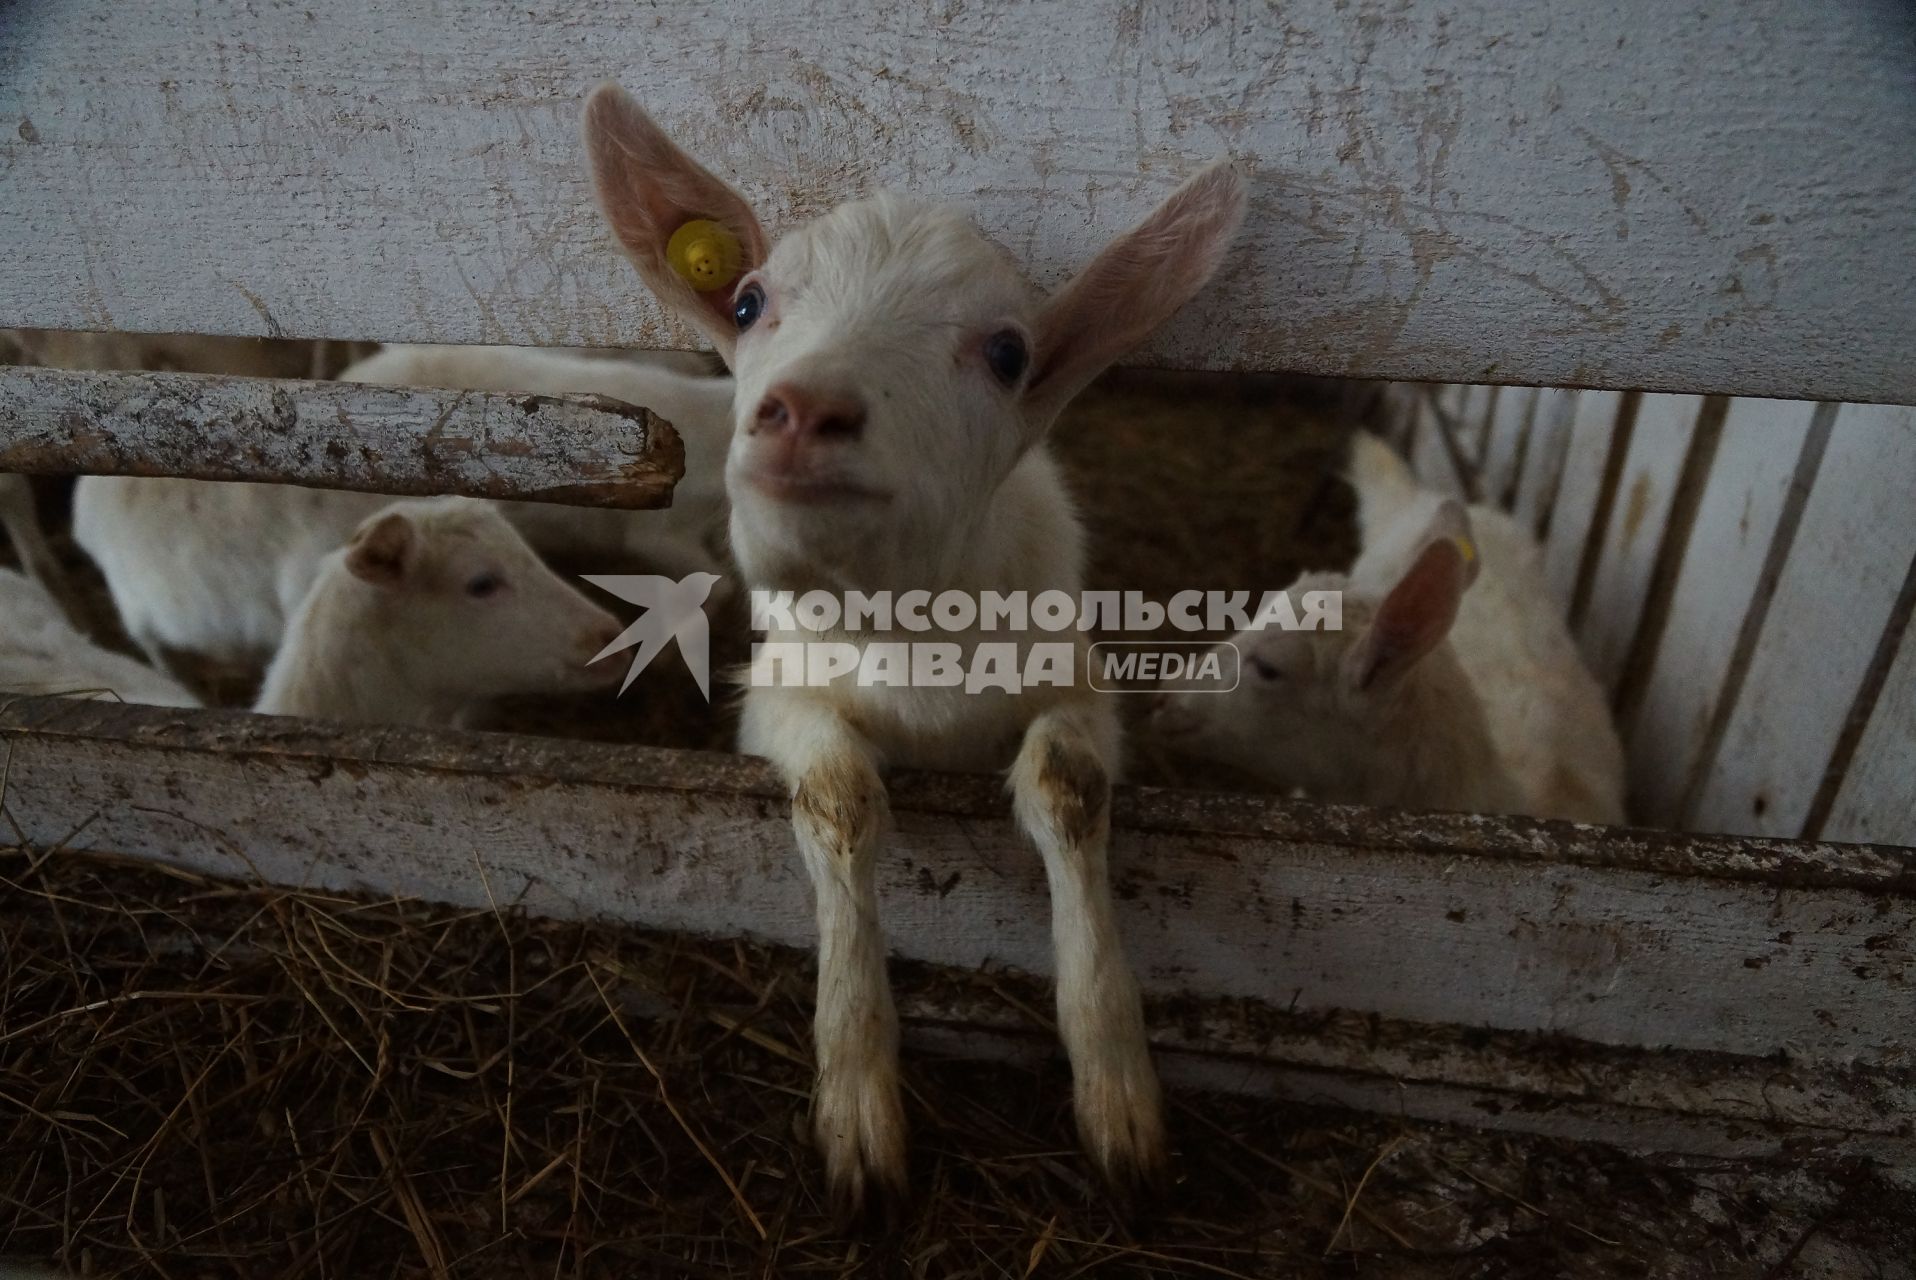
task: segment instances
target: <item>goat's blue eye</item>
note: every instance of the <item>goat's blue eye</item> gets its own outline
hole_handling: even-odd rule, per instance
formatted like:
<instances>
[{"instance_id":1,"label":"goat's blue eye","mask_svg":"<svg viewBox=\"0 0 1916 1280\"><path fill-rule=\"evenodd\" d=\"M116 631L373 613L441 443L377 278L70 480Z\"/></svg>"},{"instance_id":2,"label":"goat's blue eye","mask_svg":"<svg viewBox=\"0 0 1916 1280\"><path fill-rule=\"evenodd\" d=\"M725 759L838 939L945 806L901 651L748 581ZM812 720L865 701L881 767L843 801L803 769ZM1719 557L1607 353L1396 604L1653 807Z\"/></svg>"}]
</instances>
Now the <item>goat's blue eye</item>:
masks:
<instances>
[{"instance_id":1,"label":"goat's blue eye","mask_svg":"<svg viewBox=\"0 0 1916 1280\"><path fill-rule=\"evenodd\" d=\"M503 579L499 575L492 573L482 573L471 578L466 585L465 589L468 596L475 599L485 599L497 594L504 585Z\"/></svg>"},{"instance_id":2,"label":"goat's blue eye","mask_svg":"<svg viewBox=\"0 0 1916 1280\"><path fill-rule=\"evenodd\" d=\"M994 375L1008 387L1014 385L1024 372L1028 363L1028 353L1024 337L1016 331L1007 329L993 334L987 341L985 347L985 358Z\"/></svg>"},{"instance_id":3,"label":"goat's blue eye","mask_svg":"<svg viewBox=\"0 0 1916 1280\"><path fill-rule=\"evenodd\" d=\"M734 301L733 315L737 328L741 331L749 329L759 318L765 303L764 289L756 283L748 283L737 295Z\"/></svg>"}]
</instances>

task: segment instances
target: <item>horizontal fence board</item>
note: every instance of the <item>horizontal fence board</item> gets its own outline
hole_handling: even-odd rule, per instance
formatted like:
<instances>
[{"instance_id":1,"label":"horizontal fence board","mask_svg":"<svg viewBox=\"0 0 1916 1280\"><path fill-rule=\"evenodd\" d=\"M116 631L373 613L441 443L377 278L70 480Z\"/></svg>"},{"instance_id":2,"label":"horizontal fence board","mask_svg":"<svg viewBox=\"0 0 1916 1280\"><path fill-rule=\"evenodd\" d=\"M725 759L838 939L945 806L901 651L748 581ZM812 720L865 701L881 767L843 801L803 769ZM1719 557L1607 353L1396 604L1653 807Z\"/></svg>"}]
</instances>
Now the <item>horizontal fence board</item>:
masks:
<instances>
[{"instance_id":1,"label":"horizontal fence board","mask_svg":"<svg viewBox=\"0 0 1916 1280\"><path fill-rule=\"evenodd\" d=\"M1700 830L1793 836L1802 829L1916 551L1916 409L1851 405L1839 409L1808 501L1769 610L1741 693L1687 823Z\"/></svg>"},{"instance_id":2,"label":"horizontal fence board","mask_svg":"<svg viewBox=\"0 0 1916 1280\"><path fill-rule=\"evenodd\" d=\"M551 397L188 374L78 372L33 368L0 368L0 472L159 476L276 482L393 494L451 494L625 508L666 506L684 465L680 436L648 410L599 396Z\"/></svg>"},{"instance_id":3,"label":"horizontal fence board","mask_svg":"<svg viewBox=\"0 0 1916 1280\"><path fill-rule=\"evenodd\" d=\"M1574 1045L1523 1034L1395 1022L1351 1011L1299 1014L1231 1001L1147 1000L1146 1018L1161 1073L1168 1082L1215 1092L1268 1095L1449 1123L1610 1142L1636 1149L1734 1156L1872 1155L1906 1168L1916 1159L1916 1135L1902 1118L1916 1112L1916 1084L1903 1072L1831 1068L1823 1062ZM908 984L899 992L899 1011L907 1040L950 1057L1043 1061L1057 1056L1056 1030L1031 1015L1049 1004L1044 992L1004 975L1004 997L942 983L928 990Z\"/></svg>"},{"instance_id":4,"label":"horizontal fence board","mask_svg":"<svg viewBox=\"0 0 1916 1280\"><path fill-rule=\"evenodd\" d=\"M402 0L247 6L74 0L7 6L0 20L0 233L10 253L0 324L425 341L651 346L685 343L612 251L590 196L575 125L584 95L603 77L622 78L691 149L747 191L775 231L876 186L962 201L1050 287L1212 155L1236 154L1253 183L1249 228L1214 287L1148 347L1147 360L1388 377L1915 402L1916 276L1887 268L1916 259L1916 71L1907 6L1783 0L1541 9L1471 0L1390 9L1308 0L1284 8L1226 0L1196 18L1179 7L1085 0L1062 9L997 1L925 11L833 0L687 0L638 15L617 0L575 0L545 8L477 0L445 22Z\"/></svg>"},{"instance_id":5,"label":"horizontal fence board","mask_svg":"<svg viewBox=\"0 0 1916 1280\"><path fill-rule=\"evenodd\" d=\"M1916 853L1888 848L1715 839L1466 816L1384 814L1218 794L1121 790L1114 804L1114 877L1127 945L1151 994L1197 993L1305 1012L1341 1009L1424 1024L1560 1034L1607 1045L1817 1058L1891 1058L1904 1047L1916 941ZM610 917L654 927L810 945L809 893L791 843L785 794L767 768L751 759L493 735L334 727L300 720L23 698L0 708L7 817L28 842L168 858L218 873L483 906L493 897L546 915ZM892 787L896 832L879 867L883 922L895 953L936 964L1050 970L1049 917L1042 867L1013 829L997 779L910 774Z\"/></svg>"},{"instance_id":6,"label":"horizontal fence board","mask_svg":"<svg viewBox=\"0 0 1916 1280\"><path fill-rule=\"evenodd\" d=\"M1631 813L1638 821L1679 825L1685 784L1697 768L1728 677L1735 639L1752 604L1817 407L1814 403L1740 398L1729 402L1722 439L1703 493L1674 587L1675 603L1663 631L1654 664L1634 721L1623 726L1631 762Z\"/></svg>"}]
</instances>

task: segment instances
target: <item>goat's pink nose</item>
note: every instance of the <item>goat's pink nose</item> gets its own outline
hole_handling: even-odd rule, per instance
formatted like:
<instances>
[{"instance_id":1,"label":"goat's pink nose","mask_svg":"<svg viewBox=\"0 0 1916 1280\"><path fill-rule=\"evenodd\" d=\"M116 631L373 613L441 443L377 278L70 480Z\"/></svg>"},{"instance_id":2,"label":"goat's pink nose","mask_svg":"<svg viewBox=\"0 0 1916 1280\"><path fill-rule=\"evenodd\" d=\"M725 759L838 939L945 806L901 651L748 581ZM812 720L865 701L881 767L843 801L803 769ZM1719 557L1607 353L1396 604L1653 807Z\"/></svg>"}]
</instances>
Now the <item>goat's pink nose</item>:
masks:
<instances>
[{"instance_id":1,"label":"goat's pink nose","mask_svg":"<svg viewBox=\"0 0 1916 1280\"><path fill-rule=\"evenodd\" d=\"M779 383L770 388L759 405L752 429L755 433L788 434L796 438L856 439L862 432L866 417L865 405L854 396L821 391L789 383Z\"/></svg>"}]
</instances>

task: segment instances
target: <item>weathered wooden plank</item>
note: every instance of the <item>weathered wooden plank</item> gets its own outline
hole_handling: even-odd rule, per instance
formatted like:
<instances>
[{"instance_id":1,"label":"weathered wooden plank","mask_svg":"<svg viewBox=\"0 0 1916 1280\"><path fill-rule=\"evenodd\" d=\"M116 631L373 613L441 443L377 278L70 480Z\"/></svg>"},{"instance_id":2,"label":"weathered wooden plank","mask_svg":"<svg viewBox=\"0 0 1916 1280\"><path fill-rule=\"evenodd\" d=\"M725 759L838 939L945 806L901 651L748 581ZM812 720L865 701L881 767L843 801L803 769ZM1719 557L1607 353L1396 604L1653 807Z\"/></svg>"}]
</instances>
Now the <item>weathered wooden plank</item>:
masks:
<instances>
[{"instance_id":1,"label":"weathered wooden plank","mask_svg":"<svg viewBox=\"0 0 1916 1280\"><path fill-rule=\"evenodd\" d=\"M1536 388L1512 387L1502 389L1493 407L1481 481L1482 500L1506 509L1514 506L1516 486L1528 446L1528 439L1539 393Z\"/></svg>"},{"instance_id":2,"label":"weathered wooden plank","mask_svg":"<svg viewBox=\"0 0 1916 1280\"><path fill-rule=\"evenodd\" d=\"M1604 478L1618 435L1619 415L1625 406L1625 396L1616 392L1584 392L1577 396L1562 476L1547 527L1539 531L1545 542L1545 571L1554 595L1567 616L1572 615L1586 552L1604 496Z\"/></svg>"},{"instance_id":3,"label":"weathered wooden plank","mask_svg":"<svg viewBox=\"0 0 1916 1280\"><path fill-rule=\"evenodd\" d=\"M1848 772L1844 777L1823 834L1831 840L1862 841L1893 838L1903 843L1916 843L1916 628L1906 628Z\"/></svg>"},{"instance_id":4,"label":"weathered wooden plank","mask_svg":"<svg viewBox=\"0 0 1916 1280\"><path fill-rule=\"evenodd\" d=\"M1704 397L1699 405L1681 466L1673 482L1672 496L1648 571L1643 600L1627 654L1614 686L1613 707L1619 723L1632 723L1638 711L1660 653L1664 632L1678 606L1677 583L1722 438L1730 397Z\"/></svg>"},{"instance_id":5,"label":"weathered wooden plank","mask_svg":"<svg viewBox=\"0 0 1916 1280\"><path fill-rule=\"evenodd\" d=\"M1460 412L1459 434L1475 488L1480 492L1481 478L1489 440L1491 425L1501 388L1493 385L1478 384L1466 387Z\"/></svg>"},{"instance_id":6,"label":"weathered wooden plank","mask_svg":"<svg viewBox=\"0 0 1916 1280\"><path fill-rule=\"evenodd\" d=\"M1839 410L1799 528L1766 618L1740 697L1704 779L1688 824L1703 830L1794 836L1801 830L1916 553L1916 506L1910 499L1916 480L1916 410L1875 406L1845 406Z\"/></svg>"},{"instance_id":7,"label":"weathered wooden plank","mask_svg":"<svg viewBox=\"0 0 1916 1280\"><path fill-rule=\"evenodd\" d=\"M1674 586L1675 604L1664 627L1655 660L1634 717L1622 726L1629 749L1631 811L1636 820L1669 825L1679 824L1685 784L1694 772L1724 691L1738 631L1752 603L1818 407L1814 403L1739 398L1730 402L1720 443Z\"/></svg>"},{"instance_id":8,"label":"weathered wooden plank","mask_svg":"<svg viewBox=\"0 0 1916 1280\"><path fill-rule=\"evenodd\" d=\"M1382 814L1241 796L1122 790L1114 803L1114 874L1128 946L1147 991L1167 996L1193 991L1304 1012L1340 1009L1426 1024L1552 1033L1617 1046L1875 1059L1901 1050L1916 939L1916 852L1886 848L1707 839L1480 817ZM294 720L24 698L0 708L7 815L28 841L175 859L212 872L483 905L492 897L560 916L609 916L655 927L808 944L812 929L806 884L791 851L784 791L761 763L741 758L490 735L347 729ZM896 832L880 872L886 930L898 955L947 965L1050 969L1043 871L1013 830L997 779L923 775L899 777L892 790Z\"/></svg>"},{"instance_id":9,"label":"weathered wooden plank","mask_svg":"<svg viewBox=\"0 0 1916 1280\"><path fill-rule=\"evenodd\" d=\"M1470 498L1466 486L1467 468L1463 466L1453 410L1459 399L1453 396L1448 407L1442 398L1428 397L1419 404L1417 422L1408 459L1413 471L1424 486L1442 494L1468 502Z\"/></svg>"},{"instance_id":10,"label":"weathered wooden plank","mask_svg":"<svg viewBox=\"0 0 1916 1280\"><path fill-rule=\"evenodd\" d=\"M1245 1002L1178 998L1148 1001L1147 1019L1161 1072L1169 1082L1220 1092L1271 1094L1443 1122L1610 1142L1634 1148L1728 1156L1872 1155L1903 1168L1916 1161L1916 1136L1906 1118L1916 1102L1916 1088L1903 1073L1798 1060L1600 1046L1515 1033L1398 1022L1352 1011L1300 1014ZM951 1056L1044 1060L1058 1055L1055 1031L1014 1014L1012 1002L948 984L900 991L899 1010L908 1040ZM1033 1010L1047 1007L1045 993L1006 977L1019 1004Z\"/></svg>"},{"instance_id":11,"label":"weathered wooden plank","mask_svg":"<svg viewBox=\"0 0 1916 1280\"><path fill-rule=\"evenodd\" d=\"M1577 396L1575 391L1547 388L1540 391L1533 415L1530 442L1520 477L1513 514L1525 528L1541 538L1549 527L1570 448Z\"/></svg>"},{"instance_id":12,"label":"weathered wooden plank","mask_svg":"<svg viewBox=\"0 0 1916 1280\"><path fill-rule=\"evenodd\" d=\"M356 384L178 374L78 372L35 368L0 368L0 471L188 477L211 480L255 480L395 494L458 494L607 507L664 507L683 469L683 445L674 429L647 410L599 396L555 397L379 387Z\"/></svg>"},{"instance_id":13,"label":"weathered wooden plank","mask_svg":"<svg viewBox=\"0 0 1916 1280\"><path fill-rule=\"evenodd\" d=\"M1159 362L1415 378L1915 401L1916 280L1887 266L1916 259L1916 71L1907 6L1785 0L1537 9L1470 0L1389 9L1319 0L1284 7L1226 0L1195 19L1179 6L1086 0L1063 9L1007 3L875 10L851 0L688 0L635 14L617 0L578 0L550 9L479 0L443 22L400 0L253 7L73 0L6 6L0 25L0 239L11 248L1 324L416 340L652 346L683 342L609 248L588 192L575 127L582 97L602 77L622 77L692 149L739 183L778 227L878 185L964 202L1051 285L1211 154L1236 153L1255 181L1250 227L1223 280L1149 348Z\"/></svg>"},{"instance_id":14,"label":"weathered wooden plank","mask_svg":"<svg viewBox=\"0 0 1916 1280\"><path fill-rule=\"evenodd\" d=\"M1600 683L1614 689L1627 661L1648 592L1661 538L1703 402L1696 397L1652 395L1642 398L1597 561L1579 636L1581 650Z\"/></svg>"},{"instance_id":15,"label":"weathered wooden plank","mask_svg":"<svg viewBox=\"0 0 1916 1280\"><path fill-rule=\"evenodd\" d=\"M1389 383L1380 391L1378 434L1401 456L1410 457L1417 417L1430 391L1424 384Z\"/></svg>"}]
</instances>

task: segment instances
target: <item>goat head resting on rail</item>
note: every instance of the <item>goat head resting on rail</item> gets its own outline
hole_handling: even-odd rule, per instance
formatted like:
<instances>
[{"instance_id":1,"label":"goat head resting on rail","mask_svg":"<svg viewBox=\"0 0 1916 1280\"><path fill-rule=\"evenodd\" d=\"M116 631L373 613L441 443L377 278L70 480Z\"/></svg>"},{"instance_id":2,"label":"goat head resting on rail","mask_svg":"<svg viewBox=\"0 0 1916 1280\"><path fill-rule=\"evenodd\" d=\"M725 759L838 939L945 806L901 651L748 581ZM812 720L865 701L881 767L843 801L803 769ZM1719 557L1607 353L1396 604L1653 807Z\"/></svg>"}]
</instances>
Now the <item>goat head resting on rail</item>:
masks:
<instances>
[{"instance_id":1,"label":"goat head resting on rail","mask_svg":"<svg viewBox=\"0 0 1916 1280\"><path fill-rule=\"evenodd\" d=\"M989 497L1083 386L1199 292L1218 266L1244 212L1243 183L1229 162L1218 161L1195 175L1143 224L1117 240L1049 300L1026 282L1014 260L955 210L886 194L842 205L772 245L744 198L681 151L628 95L608 85L588 105L585 130L600 201L618 240L658 299L712 342L736 375L736 429L727 473L736 554L752 585L885 587L902 570L915 577L905 587L930 588L922 573L974 539ZM728 228L740 245L742 275L734 289L697 292L667 262L666 246L675 229L698 217Z\"/></svg>"},{"instance_id":2,"label":"goat head resting on rail","mask_svg":"<svg viewBox=\"0 0 1916 1280\"><path fill-rule=\"evenodd\" d=\"M839 207L771 244L745 200L679 149L629 96L608 84L587 105L584 129L598 195L612 230L659 301L712 340L736 376L735 428L726 466L733 552L752 587L797 590L1079 589L1083 534L1044 438L1061 409L1094 377L1198 293L1213 274L1244 213L1244 184L1228 162L1209 165L1048 299L1027 283L1012 258L952 209L881 194ZM1135 983L1121 950L1105 863L1109 782L1118 765L1119 724L1110 700L1079 687L997 697L950 688L749 688L740 746L774 761L792 790L794 831L815 891L820 938L814 1125L833 1194L845 1208L904 1187L904 1143L896 1060L897 1031L876 918L875 858L886 815L882 766L1009 768L1016 817L1043 857L1052 893L1060 1031L1072 1063L1079 1130L1100 1172L1121 1189L1155 1173L1163 1153L1161 1110ZM674 232L694 219L719 224L737 243L741 276L731 289L695 289L674 270L668 248Z\"/></svg>"}]
</instances>

